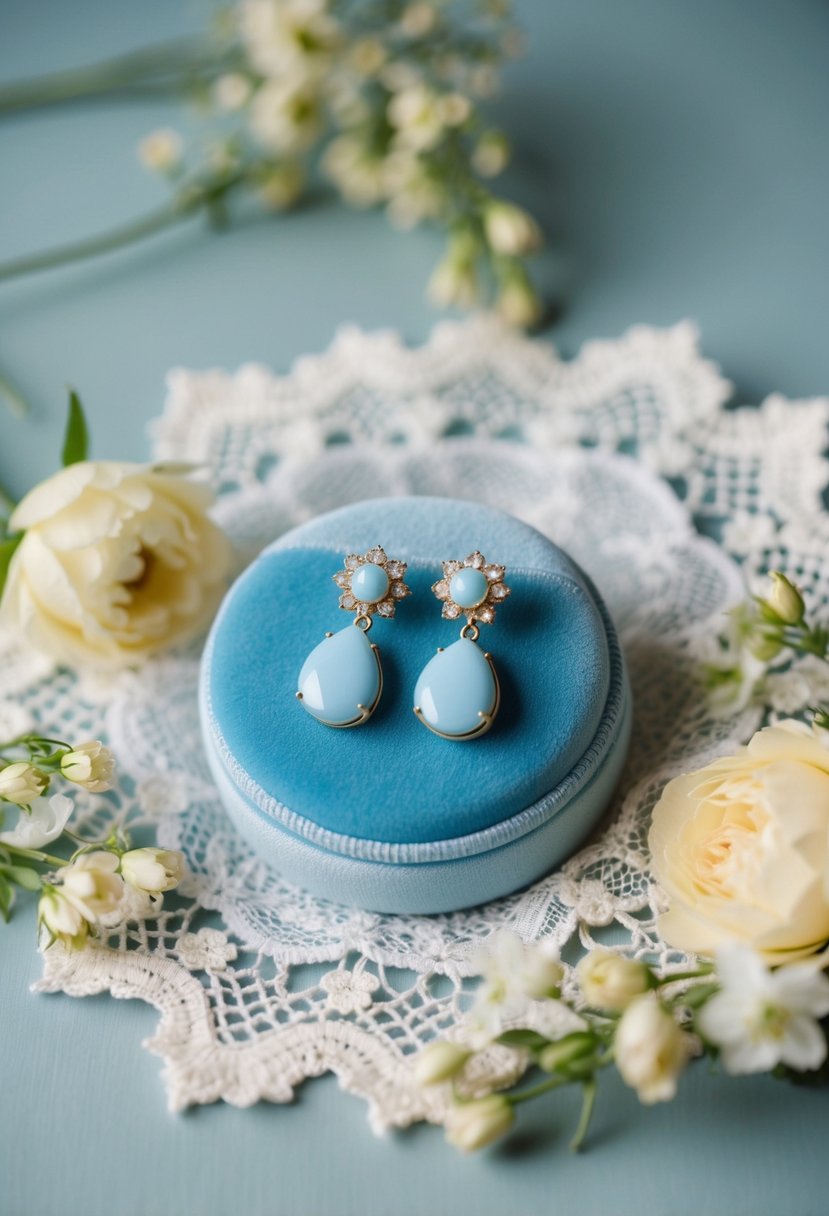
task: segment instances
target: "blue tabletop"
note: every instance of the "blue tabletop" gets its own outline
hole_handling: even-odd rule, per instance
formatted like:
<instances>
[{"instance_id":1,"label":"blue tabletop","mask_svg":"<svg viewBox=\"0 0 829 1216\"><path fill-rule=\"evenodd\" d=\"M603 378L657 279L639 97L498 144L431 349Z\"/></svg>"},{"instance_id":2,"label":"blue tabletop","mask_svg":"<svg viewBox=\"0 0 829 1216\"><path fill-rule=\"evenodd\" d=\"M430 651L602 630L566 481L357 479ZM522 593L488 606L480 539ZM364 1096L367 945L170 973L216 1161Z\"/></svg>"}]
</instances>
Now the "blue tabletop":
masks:
<instances>
[{"instance_id":1,"label":"blue tabletop","mask_svg":"<svg viewBox=\"0 0 829 1216\"><path fill-rule=\"evenodd\" d=\"M688 315L700 323L705 352L720 361L742 400L755 402L773 390L802 397L829 390L829 224L825 117L829 109L829 9L821 2L678 0L518 0L517 9L528 36L529 58L513 66L493 115L514 135L518 155L504 185L541 217L550 239L537 276L559 310L548 334L566 355L590 337L615 335L637 321L668 325ZM457 1157L429 1127L381 1141L371 1136L360 1100L340 1093L331 1077L306 1084L293 1107L204 1108L179 1117L166 1114L158 1060L141 1048L157 1017L144 1005L30 995L27 987L40 974L31 918L23 908L0 932L0 1211L11 1216L204 1216L236 1210L248 1216L386 1216L450 1211L595 1212L806 1216L826 1211L827 1095L761 1079L727 1081L693 1068L670 1109L646 1110L613 1081L602 1094L589 1154L574 1159L566 1150L577 1096L564 1095L524 1111L519 1132L498 1149L470 1160ZM54 468L68 382L82 391L94 429L96 455L143 458L147 423L162 408L164 374L173 365L232 367L252 358L284 369L297 355L326 347L339 323L396 327L412 342L424 339L434 321L421 293L441 240L429 231L400 237L375 215L334 210L323 200L280 222L245 213L224 236L209 235L196 223L125 254L0 288L0 365L33 403L22 423L0 411L0 478L16 495ZM0 258L85 235L162 202L164 190L137 167L133 147L151 127L181 124L177 106L133 103L30 113L0 123ZM200 27L205 10L193 0L145 0L140 6L103 0L7 0L0 10L0 80L75 64Z\"/></svg>"}]
</instances>

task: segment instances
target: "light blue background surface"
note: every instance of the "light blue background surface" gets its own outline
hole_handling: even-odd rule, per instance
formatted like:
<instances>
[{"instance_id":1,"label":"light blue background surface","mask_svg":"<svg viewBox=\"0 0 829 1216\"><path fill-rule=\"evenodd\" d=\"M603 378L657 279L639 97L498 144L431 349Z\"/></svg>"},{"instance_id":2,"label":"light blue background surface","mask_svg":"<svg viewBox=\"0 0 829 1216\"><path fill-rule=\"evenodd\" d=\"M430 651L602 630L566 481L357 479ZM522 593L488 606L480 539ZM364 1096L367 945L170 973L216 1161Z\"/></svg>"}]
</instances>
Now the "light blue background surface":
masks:
<instances>
[{"instance_id":1,"label":"light blue background surface","mask_svg":"<svg viewBox=\"0 0 829 1216\"><path fill-rule=\"evenodd\" d=\"M706 353L720 360L745 401L777 389L791 396L829 391L829 245L826 116L829 111L829 10L821 1L657 0L519 0L531 56L511 70L507 96L493 108L520 147L507 185L544 220L551 241L538 273L562 311L550 334L566 354L589 337L615 335L634 322L671 323L688 314L700 323ZM564 1147L576 1113L572 1095L523 1111L520 1131L504 1147L470 1161L458 1157L427 1127L380 1143L369 1134L360 1100L339 1094L331 1078L307 1084L294 1109L213 1107L175 1118L164 1113L158 1061L139 1047L155 1026L154 1011L101 998L32 997L26 987L39 973L30 917L22 911L0 937L0 1210L4 1215L173 1216L239 1211L247 1216L406 1216L431 1212L600 1213L735 1216L816 1216L826 1211L828 1097L761 1080L723 1081L694 1068L670 1110L644 1110L614 1082L602 1094L589 1156L571 1158ZM68 381L81 389L94 425L97 455L144 455L146 420L161 410L164 372L173 364L230 366L255 358L284 369L296 355L325 347L339 322L394 326L412 341L424 339L434 319L420 295L439 241L428 232L400 238L375 216L331 211L322 203L280 224L252 218L222 237L206 236L197 225L98 264L0 288L0 363L34 402L32 418L20 425L0 415L0 476L18 494L54 465ZM173 107L133 105L33 114L0 124L0 258L82 235L161 202L163 194L134 164L133 145L150 127L179 120ZM198 26L201 8L176 1L1 0L0 79L71 65Z\"/></svg>"}]
</instances>

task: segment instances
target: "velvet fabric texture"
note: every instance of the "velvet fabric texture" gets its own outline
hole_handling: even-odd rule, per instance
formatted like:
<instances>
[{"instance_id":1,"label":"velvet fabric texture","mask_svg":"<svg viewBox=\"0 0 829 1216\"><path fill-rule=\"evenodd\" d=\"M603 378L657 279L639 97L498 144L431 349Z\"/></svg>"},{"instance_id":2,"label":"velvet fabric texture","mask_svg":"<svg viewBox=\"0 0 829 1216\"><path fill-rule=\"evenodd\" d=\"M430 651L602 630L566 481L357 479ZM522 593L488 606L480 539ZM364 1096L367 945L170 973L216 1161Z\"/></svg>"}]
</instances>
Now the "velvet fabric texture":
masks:
<instances>
[{"instance_id":1,"label":"velvet fabric texture","mask_svg":"<svg viewBox=\"0 0 829 1216\"><path fill-rule=\"evenodd\" d=\"M534 530L502 512L464 501L419 498L369 501L322 516L284 536L255 561L228 594L206 648L202 676L202 714L208 756L233 818L263 855L290 877L336 899L378 909L436 911L489 898L531 880L571 851L596 820L610 794L629 729L625 675L611 622L588 579L563 552ZM482 624L479 645L492 653L501 683L501 709L490 733L462 743L440 739L415 719L412 696L419 673L438 648L456 640L461 622L444 621L431 589L445 558L463 558L477 548L489 561L504 564L512 592L491 625ZM295 698L298 670L327 630L337 631L354 618L337 607L339 590L331 580L347 552L362 553L379 543L390 557L406 560L412 595L399 603L395 620L375 619L370 638L379 645L385 683L380 704L368 724L344 731L325 727L304 711ZM395 882L404 867L420 870L405 907L395 905ZM480 858L524 839L521 863L490 857L484 882ZM430 896L429 871L435 864L456 870L448 885L445 873ZM543 848L534 837L555 816L561 823ZM321 850L319 868L329 876L320 888L312 850ZM458 865L469 870L460 898Z\"/></svg>"}]
</instances>

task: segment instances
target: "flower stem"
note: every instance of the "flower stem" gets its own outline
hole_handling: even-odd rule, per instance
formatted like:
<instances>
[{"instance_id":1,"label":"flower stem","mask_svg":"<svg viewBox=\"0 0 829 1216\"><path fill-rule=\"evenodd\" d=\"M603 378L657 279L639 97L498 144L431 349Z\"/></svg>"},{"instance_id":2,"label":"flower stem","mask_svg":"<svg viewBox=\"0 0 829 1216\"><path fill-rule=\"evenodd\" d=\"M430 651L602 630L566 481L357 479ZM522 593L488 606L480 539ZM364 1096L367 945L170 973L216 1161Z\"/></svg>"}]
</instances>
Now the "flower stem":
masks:
<instances>
[{"instance_id":1,"label":"flower stem","mask_svg":"<svg viewBox=\"0 0 829 1216\"><path fill-rule=\"evenodd\" d=\"M121 248L161 231L192 216L200 204L185 206L175 203L147 215L141 219L109 231L99 236L60 246L38 253L0 263L0 282L32 273L55 268Z\"/></svg>"},{"instance_id":2,"label":"flower stem","mask_svg":"<svg viewBox=\"0 0 829 1216\"><path fill-rule=\"evenodd\" d=\"M505 1095L512 1105L533 1099L572 1082L572 1078L559 1075L517 1093Z\"/></svg>"},{"instance_id":3,"label":"flower stem","mask_svg":"<svg viewBox=\"0 0 829 1216\"><path fill-rule=\"evenodd\" d=\"M6 843L2 847L10 851L23 857L56 867L62 867L67 865L67 859L53 856L38 850L23 847Z\"/></svg>"},{"instance_id":4,"label":"flower stem","mask_svg":"<svg viewBox=\"0 0 829 1216\"><path fill-rule=\"evenodd\" d=\"M11 515L17 505L9 492L0 484L0 517L7 518Z\"/></svg>"},{"instance_id":5,"label":"flower stem","mask_svg":"<svg viewBox=\"0 0 829 1216\"><path fill-rule=\"evenodd\" d=\"M212 79L220 72L227 57L220 51L190 37L156 44L83 67L23 80L0 88L0 115L85 98L114 93L147 92L175 93L185 89L204 77Z\"/></svg>"},{"instance_id":6,"label":"flower stem","mask_svg":"<svg viewBox=\"0 0 829 1216\"><path fill-rule=\"evenodd\" d=\"M12 412L18 417L24 416L28 411L28 403L22 395L12 383L4 376L0 374L0 393L6 400ZM0 496L4 499L8 498L0 488Z\"/></svg>"},{"instance_id":7,"label":"flower stem","mask_svg":"<svg viewBox=\"0 0 829 1216\"><path fill-rule=\"evenodd\" d=\"M572 1139L569 1146L574 1153L581 1150L588 1131L595 1104L598 1087L596 1077L591 1077L583 1083L583 1093L582 1106L579 1121Z\"/></svg>"}]
</instances>

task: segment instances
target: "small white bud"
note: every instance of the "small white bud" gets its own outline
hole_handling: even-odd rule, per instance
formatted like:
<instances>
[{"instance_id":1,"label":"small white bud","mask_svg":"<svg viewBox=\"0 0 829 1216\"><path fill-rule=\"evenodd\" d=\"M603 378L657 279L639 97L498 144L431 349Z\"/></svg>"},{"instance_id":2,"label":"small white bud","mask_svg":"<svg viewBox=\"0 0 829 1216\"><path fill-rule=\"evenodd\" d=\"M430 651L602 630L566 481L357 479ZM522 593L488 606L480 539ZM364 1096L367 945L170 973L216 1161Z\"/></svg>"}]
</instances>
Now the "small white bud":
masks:
<instances>
[{"instance_id":1,"label":"small white bud","mask_svg":"<svg viewBox=\"0 0 829 1216\"><path fill-rule=\"evenodd\" d=\"M181 852L152 847L145 847L125 852L121 859L121 872L125 881L133 888L151 895L157 895L175 888L181 880L184 867Z\"/></svg>"},{"instance_id":2,"label":"small white bud","mask_svg":"<svg viewBox=\"0 0 829 1216\"><path fill-rule=\"evenodd\" d=\"M614 1053L618 1069L625 1083L636 1090L640 1100L644 1105L672 1099L676 1092L678 1078L692 1052L692 1040L678 1026L673 1017L658 1001L653 992L635 999L623 1013L614 1038Z\"/></svg>"},{"instance_id":3,"label":"small white bud","mask_svg":"<svg viewBox=\"0 0 829 1216\"><path fill-rule=\"evenodd\" d=\"M413 1068L416 1081L422 1086L435 1085L449 1080L461 1070L472 1053L459 1045L445 1040L427 1044L419 1053L415 1059Z\"/></svg>"},{"instance_id":4,"label":"small white bud","mask_svg":"<svg viewBox=\"0 0 829 1216\"><path fill-rule=\"evenodd\" d=\"M80 910L66 896L60 888L48 886L41 895L38 906L38 923L41 933L41 948L45 949L56 941L60 941L69 948L79 948L84 944L89 930L89 923Z\"/></svg>"},{"instance_id":5,"label":"small white bud","mask_svg":"<svg viewBox=\"0 0 829 1216\"><path fill-rule=\"evenodd\" d=\"M773 581L771 590L766 600L769 606L782 622L789 625L796 625L802 621L805 610L805 605L801 594L785 575L778 571L770 573Z\"/></svg>"},{"instance_id":6,"label":"small white bud","mask_svg":"<svg viewBox=\"0 0 829 1216\"><path fill-rule=\"evenodd\" d=\"M577 965L576 974L580 989L588 1005L607 1010L621 1012L637 997L646 992L652 985L651 974L645 965L637 961L625 958L610 951L598 949L590 952Z\"/></svg>"},{"instance_id":7,"label":"small white bud","mask_svg":"<svg viewBox=\"0 0 829 1216\"><path fill-rule=\"evenodd\" d=\"M510 147L508 140L502 133L493 130L484 133L477 142L472 153L472 161L473 167L482 177L495 177L503 171L509 161Z\"/></svg>"},{"instance_id":8,"label":"small white bud","mask_svg":"<svg viewBox=\"0 0 829 1216\"><path fill-rule=\"evenodd\" d=\"M302 166L296 161L289 160L281 163L268 171L259 182L259 194L262 201L268 209L276 211L288 210L295 205L302 195L306 180Z\"/></svg>"},{"instance_id":9,"label":"small white bud","mask_svg":"<svg viewBox=\"0 0 829 1216\"><path fill-rule=\"evenodd\" d=\"M411 38L421 38L431 33L437 23L437 13L434 6L424 0L416 0L404 9L400 19L400 23L404 33Z\"/></svg>"},{"instance_id":10,"label":"small white bud","mask_svg":"<svg viewBox=\"0 0 829 1216\"><path fill-rule=\"evenodd\" d=\"M0 770L0 800L5 800L27 808L43 793L48 784L48 776L26 760L7 765Z\"/></svg>"},{"instance_id":11,"label":"small white bud","mask_svg":"<svg viewBox=\"0 0 829 1216\"><path fill-rule=\"evenodd\" d=\"M455 1147L465 1152L475 1151L488 1145L508 1132L514 1121L513 1105L501 1094L491 1094L486 1097L468 1102L456 1103L448 1112L445 1123L447 1141Z\"/></svg>"},{"instance_id":12,"label":"small white bud","mask_svg":"<svg viewBox=\"0 0 829 1216\"><path fill-rule=\"evenodd\" d=\"M98 740L83 743L63 755L60 762L61 774L68 780L92 792L102 792L111 789L114 770L114 758L112 752Z\"/></svg>"},{"instance_id":13,"label":"small white bud","mask_svg":"<svg viewBox=\"0 0 829 1216\"><path fill-rule=\"evenodd\" d=\"M236 112L244 108L252 94L252 87L249 79L241 73L228 73L218 78L213 87L213 97L216 107L220 110L227 112Z\"/></svg>"},{"instance_id":14,"label":"small white bud","mask_svg":"<svg viewBox=\"0 0 829 1216\"><path fill-rule=\"evenodd\" d=\"M497 200L487 206L484 217L484 226L487 239L494 252L507 256L522 256L537 250L543 242L541 230L533 218L523 209L513 204Z\"/></svg>"},{"instance_id":15,"label":"small white bud","mask_svg":"<svg viewBox=\"0 0 829 1216\"><path fill-rule=\"evenodd\" d=\"M139 142L138 149L138 156L144 167L153 172L169 175L180 167L183 150L183 142L180 135L172 129L159 129L152 132Z\"/></svg>"},{"instance_id":16,"label":"small white bud","mask_svg":"<svg viewBox=\"0 0 829 1216\"><path fill-rule=\"evenodd\" d=\"M542 306L540 298L523 268L516 266L505 279L496 301L496 309L499 315L507 324L517 328L529 328L540 320L542 313Z\"/></svg>"}]
</instances>

